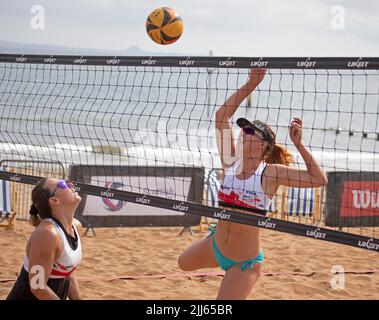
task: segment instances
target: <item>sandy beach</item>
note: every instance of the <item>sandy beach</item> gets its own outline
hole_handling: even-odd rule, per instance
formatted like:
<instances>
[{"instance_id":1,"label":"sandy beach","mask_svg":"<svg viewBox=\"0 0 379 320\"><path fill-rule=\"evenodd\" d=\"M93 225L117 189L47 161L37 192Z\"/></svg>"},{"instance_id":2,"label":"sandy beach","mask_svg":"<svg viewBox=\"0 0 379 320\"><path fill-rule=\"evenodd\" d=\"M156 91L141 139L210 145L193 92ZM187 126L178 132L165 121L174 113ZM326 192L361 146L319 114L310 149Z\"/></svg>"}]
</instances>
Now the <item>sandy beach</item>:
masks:
<instances>
[{"instance_id":1,"label":"sandy beach","mask_svg":"<svg viewBox=\"0 0 379 320\"><path fill-rule=\"evenodd\" d=\"M97 235L82 237L83 245L83 262L77 272L83 299L196 299L215 299L222 276L222 269L204 269L192 274L182 272L177 265L178 255L193 242L208 235L195 226L193 237L187 232L178 237L182 228L153 228L96 228ZM262 242L266 258L263 268L264 272L248 299L379 299L379 255L374 252L272 231L265 229L262 233ZM5 299L20 270L27 240L33 229L26 221L18 221L14 230L0 230L0 299ZM332 288L331 283L335 275L332 271L332 266L341 266L345 269L344 289Z\"/></svg>"}]
</instances>

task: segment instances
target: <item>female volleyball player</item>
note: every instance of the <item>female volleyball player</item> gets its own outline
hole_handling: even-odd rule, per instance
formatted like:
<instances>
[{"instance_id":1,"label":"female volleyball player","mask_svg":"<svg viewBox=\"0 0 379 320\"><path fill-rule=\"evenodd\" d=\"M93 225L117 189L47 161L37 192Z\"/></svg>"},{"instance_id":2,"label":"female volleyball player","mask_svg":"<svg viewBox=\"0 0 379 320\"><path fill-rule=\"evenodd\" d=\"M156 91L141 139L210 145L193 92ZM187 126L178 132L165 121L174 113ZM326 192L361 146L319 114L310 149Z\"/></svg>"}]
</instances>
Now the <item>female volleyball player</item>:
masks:
<instances>
[{"instance_id":1,"label":"female volleyball player","mask_svg":"<svg viewBox=\"0 0 379 320\"><path fill-rule=\"evenodd\" d=\"M72 300L80 299L80 292L75 276L75 270L81 261L82 251L80 238L81 228L80 222L74 218L74 213L81 200L80 196L75 192L71 183L67 183L63 180L49 179L42 179L35 187L32 192L31 221L36 228L31 235L26 247L26 254L21 272L7 299L60 299L66 300L68 296Z\"/></svg>"},{"instance_id":2,"label":"female volleyball player","mask_svg":"<svg viewBox=\"0 0 379 320\"><path fill-rule=\"evenodd\" d=\"M252 212L265 215L272 198L280 185L292 187L318 187L327 184L326 175L311 154L302 143L302 121L298 118L294 118L290 126L290 138L305 162L308 170L301 170L288 166L294 160L290 153L284 148L276 144L274 131L266 124L258 120L251 122L244 118L239 118L236 123L241 129L236 149L234 141L231 118L241 103L260 83L263 79L267 70L263 69L252 69L247 82L225 101L216 113L216 128L218 148L225 174L219 193L219 205L231 208L236 208L247 213ZM246 299L260 275L264 256L261 245L259 228L223 220L219 220L217 227L213 229L208 237L194 244L184 251L179 258L178 263L181 269L187 271L203 268L221 267L225 272L218 294L218 299Z\"/></svg>"}]
</instances>

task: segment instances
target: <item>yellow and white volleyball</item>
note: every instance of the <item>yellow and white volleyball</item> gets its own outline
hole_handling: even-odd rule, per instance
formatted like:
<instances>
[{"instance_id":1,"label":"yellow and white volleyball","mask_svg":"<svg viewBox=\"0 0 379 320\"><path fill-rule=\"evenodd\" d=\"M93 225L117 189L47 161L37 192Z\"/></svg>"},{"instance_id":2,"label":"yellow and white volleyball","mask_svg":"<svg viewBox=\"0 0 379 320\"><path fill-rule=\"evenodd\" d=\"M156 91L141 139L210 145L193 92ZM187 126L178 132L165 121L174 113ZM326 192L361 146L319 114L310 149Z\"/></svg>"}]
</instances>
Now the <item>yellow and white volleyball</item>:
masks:
<instances>
[{"instance_id":1,"label":"yellow and white volleyball","mask_svg":"<svg viewBox=\"0 0 379 320\"><path fill-rule=\"evenodd\" d=\"M180 16L172 8L166 7L160 7L151 12L148 16L146 23L146 29L147 33L152 40L158 44L165 45L171 44L177 41L181 36L183 32L183 22Z\"/></svg>"}]
</instances>

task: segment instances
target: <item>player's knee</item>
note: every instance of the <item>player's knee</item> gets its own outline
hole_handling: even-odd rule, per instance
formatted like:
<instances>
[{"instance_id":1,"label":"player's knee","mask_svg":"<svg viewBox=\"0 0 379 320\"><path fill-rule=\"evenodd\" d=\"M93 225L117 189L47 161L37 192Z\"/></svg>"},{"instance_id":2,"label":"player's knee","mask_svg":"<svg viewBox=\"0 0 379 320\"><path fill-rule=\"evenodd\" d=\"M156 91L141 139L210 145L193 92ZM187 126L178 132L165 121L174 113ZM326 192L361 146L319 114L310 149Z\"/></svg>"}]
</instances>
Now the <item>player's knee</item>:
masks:
<instances>
[{"instance_id":1,"label":"player's knee","mask_svg":"<svg viewBox=\"0 0 379 320\"><path fill-rule=\"evenodd\" d=\"M256 270L253 270L254 273L257 278L259 278L262 274L261 268L260 268Z\"/></svg>"},{"instance_id":2,"label":"player's knee","mask_svg":"<svg viewBox=\"0 0 379 320\"><path fill-rule=\"evenodd\" d=\"M251 270L250 275L251 273L251 277L255 278L259 278L262 274L262 269L260 264L256 264Z\"/></svg>"},{"instance_id":3,"label":"player's knee","mask_svg":"<svg viewBox=\"0 0 379 320\"><path fill-rule=\"evenodd\" d=\"M183 254L181 254L178 259L178 265L181 270L186 271L190 271L190 270L187 260Z\"/></svg>"}]
</instances>

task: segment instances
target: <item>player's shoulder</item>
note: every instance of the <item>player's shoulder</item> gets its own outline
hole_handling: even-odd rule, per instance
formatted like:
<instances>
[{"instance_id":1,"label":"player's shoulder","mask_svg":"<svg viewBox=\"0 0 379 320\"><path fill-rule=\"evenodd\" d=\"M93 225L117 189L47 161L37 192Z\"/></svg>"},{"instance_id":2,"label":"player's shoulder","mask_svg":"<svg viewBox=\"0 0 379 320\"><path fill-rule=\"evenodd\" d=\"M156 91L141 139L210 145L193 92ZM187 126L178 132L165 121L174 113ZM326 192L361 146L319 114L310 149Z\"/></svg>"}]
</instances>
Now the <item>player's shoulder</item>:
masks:
<instances>
[{"instance_id":1,"label":"player's shoulder","mask_svg":"<svg viewBox=\"0 0 379 320\"><path fill-rule=\"evenodd\" d=\"M40 224L38 226L33 232L30 238L31 242L52 243L56 243L60 238L58 231L50 221L44 220L42 220Z\"/></svg>"},{"instance_id":2,"label":"player's shoulder","mask_svg":"<svg viewBox=\"0 0 379 320\"><path fill-rule=\"evenodd\" d=\"M73 223L78 230L80 234L82 234L83 228L81 223L78 219L74 218L73 221Z\"/></svg>"}]
</instances>

